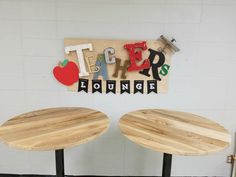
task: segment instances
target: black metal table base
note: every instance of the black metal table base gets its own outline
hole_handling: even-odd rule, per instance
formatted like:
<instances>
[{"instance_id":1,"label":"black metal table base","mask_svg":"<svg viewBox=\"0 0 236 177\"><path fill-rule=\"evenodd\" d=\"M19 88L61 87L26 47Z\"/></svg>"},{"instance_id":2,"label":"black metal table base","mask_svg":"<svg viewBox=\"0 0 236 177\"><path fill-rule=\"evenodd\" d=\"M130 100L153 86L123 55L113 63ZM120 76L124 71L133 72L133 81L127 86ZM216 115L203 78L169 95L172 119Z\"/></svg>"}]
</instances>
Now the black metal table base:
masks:
<instances>
[{"instance_id":1,"label":"black metal table base","mask_svg":"<svg viewBox=\"0 0 236 177\"><path fill-rule=\"evenodd\" d=\"M162 173L162 177L169 177L171 176L171 172L172 158L172 154L170 154L164 153L163 156L163 166Z\"/></svg>"},{"instance_id":2,"label":"black metal table base","mask_svg":"<svg viewBox=\"0 0 236 177\"><path fill-rule=\"evenodd\" d=\"M60 150L55 150L55 154L56 166L56 176L59 177L64 177L64 150L62 149Z\"/></svg>"},{"instance_id":3,"label":"black metal table base","mask_svg":"<svg viewBox=\"0 0 236 177\"><path fill-rule=\"evenodd\" d=\"M59 177L65 177L64 170L64 150L62 149L58 150L55 150L56 167L56 176ZM163 156L163 164L162 173L162 177L170 177L171 175L172 156L172 154L170 154L164 153Z\"/></svg>"}]
</instances>

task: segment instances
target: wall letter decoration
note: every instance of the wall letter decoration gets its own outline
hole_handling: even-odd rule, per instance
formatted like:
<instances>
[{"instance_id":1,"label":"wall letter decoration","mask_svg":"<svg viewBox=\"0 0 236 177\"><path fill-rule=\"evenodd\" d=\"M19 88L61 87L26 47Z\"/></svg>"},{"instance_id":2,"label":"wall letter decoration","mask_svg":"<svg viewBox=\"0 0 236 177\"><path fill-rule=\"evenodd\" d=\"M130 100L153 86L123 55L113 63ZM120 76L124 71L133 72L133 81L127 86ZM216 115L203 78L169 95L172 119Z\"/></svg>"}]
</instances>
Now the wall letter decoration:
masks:
<instances>
[{"instance_id":1,"label":"wall letter decoration","mask_svg":"<svg viewBox=\"0 0 236 177\"><path fill-rule=\"evenodd\" d=\"M146 43L144 40L143 42L131 44L127 44L123 47L128 50L130 59L130 66L128 67L128 71L135 71L145 69L150 67L150 64L148 59L145 59L141 65L139 66L137 65L136 60L141 61L142 59L142 51L138 50L139 51L135 51L135 49L140 48L138 49L145 50L147 49Z\"/></svg>"},{"instance_id":2,"label":"wall letter decoration","mask_svg":"<svg viewBox=\"0 0 236 177\"><path fill-rule=\"evenodd\" d=\"M95 58L94 55L88 55L90 56L85 56L85 59L88 66L89 73L94 73L99 71L100 69L100 67L96 66L95 61L96 63L96 59L93 58Z\"/></svg>"},{"instance_id":3,"label":"wall letter decoration","mask_svg":"<svg viewBox=\"0 0 236 177\"><path fill-rule=\"evenodd\" d=\"M79 70L77 66L74 62L70 61L69 62L66 58L62 63L60 62L59 66L54 67L53 72L55 78L60 82L65 85L69 86L73 84L79 80Z\"/></svg>"},{"instance_id":4,"label":"wall letter decoration","mask_svg":"<svg viewBox=\"0 0 236 177\"><path fill-rule=\"evenodd\" d=\"M150 53L149 58L151 64L152 70L153 78L157 80L161 80L161 79L158 72L158 68L162 66L165 62L165 57L163 53L158 51L152 50L154 49L149 49ZM149 68L143 70L138 73L148 76L149 77L150 77L149 70L150 70L150 66ZM156 56L160 57L159 58L158 62L157 63L153 63Z\"/></svg>"},{"instance_id":5,"label":"wall letter decoration","mask_svg":"<svg viewBox=\"0 0 236 177\"><path fill-rule=\"evenodd\" d=\"M144 89L144 87L143 87L144 85L144 81L142 80L134 80L134 94L138 92L143 93Z\"/></svg>"},{"instance_id":6,"label":"wall letter decoration","mask_svg":"<svg viewBox=\"0 0 236 177\"><path fill-rule=\"evenodd\" d=\"M148 94L152 92L157 93L157 80L148 80L147 83L147 92Z\"/></svg>"},{"instance_id":7,"label":"wall letter decoration","mask_svg":"<svg viewBox=\"0 0 236 177\"><path fill-rule=\"evenodd\" d=\"M116 78L118 77L118 73L120 69L122 71L121 76L122 79L126 79L126 72L129 65L129 61L128 60L124 61L124 65L122 67L121 63L121 59L117 58L116 59L115 71L114 74L112 76Z\"/></svg>"},{"instance_id":8,"label":"wall letter decoration","mask_svg":"<svg viewBox=\"0 0 236 177\"><path fill-rule=\"evenodd\" d=\"M94 75L93 79L99 79L97 78L101 75L103 78L103 80L108 80L107 68L105 60L105 58L104 54L98 54L98 56L96 62L96 67L100 68L100 69L99 71L94 73Z\"/></svg>"},{"instance_id":9,"label":"wall letter decoration","mask_svg":"<svg viewBox=\"0 0 236 177\"><path fill-rule=\"evenodd\" d=\"M160 73L162 76L166 76L168 73L170 66L166 64L163 64L161 68Z\"/></svg>"},{"instance_id":10,"label":"wall letter decoration","mask_svg":"<svg viewBox=\"0 0 236 177\"><path fill-rule=\"evenodd\" d=\"M112 64L116 62L114 54L115 54L115 49L111 47L109 47L104 50L105 59L107 64Z\"/></svg>"},{"instance_id":11,"label":"wall letter decoration","mask_svg":"<svg viewBox=\"0 0 236 177\"><path fill-rule=\"evenodd\" d=\"M116 80L107 80L106 83L106 93L107 93L111 92L115 94L116 92Z\"/></svg>"},{"instance_id":12,"label":"wall letter decoration","mask_svg":"<svg viewBox=\"0 0 236 177\"><path fill-rule=\"evenodd\" d=\"M96 92L120 94L125 93L141 94L148 93L168 93L168 82L170 73L171 61L173 54L179 50L174 43L175 40L170 40L162 35L159 39L151 40L115 40L76 38L65 38L64 42L65 48L65 58L67 58L69 62L74 62L78 69L77 79L67 85L68 90L82 93L87 92L92 93ZM63 73L61 76L62 79L66 79L67 75ZM71 75L69 79L72 79Z\"/></svg>"},{"instance_id":13,"label":"wall letter decoration","mask_svg":"<svg viewBox=\"0 0 236 177\"><path fill-rule=\"evenodd\" d=\"M91 51L93 50L92 48L92 44L88 43L90 44L85 44L70 46L65 47L65 53L68 54L72 51L76 51L78 59L80 71L79 76L89 76L89 74L86 69L84 57L83 50L88 49Z\"/></svg>"},{"instance_id":14,"label":"wall letter decoration","mask_svg":"<svg viewBox=\"0 0 236 177\"><path fill-rule=\"evenodd\" d=\"M100 80L92 80L92 93L97 92L103 93L102 92L102 81Z\"/></svg>"},{"instance_id":15,"label":"wall letter decoration","mask_svg":"<svg viewBox=\"0 0 236 177\"><path fill-rule=\"evenodd\" d=\"M125 93L130 93L130 81L128 80L121 80L120 83L120 92L121 94L127 92Z\"/></svg>"},{"instance_id":16,"label":"wall letter decoration","mask_svg":"<svg viewBox=\"0 0 236 177\"><path fill-rule=\"evenodd\" d=\"M87 79L80 79L78 85L78 92L79 92L83 91L87 93L88 91L88 86L89 80Z\"/></svg>"}]
</instances>

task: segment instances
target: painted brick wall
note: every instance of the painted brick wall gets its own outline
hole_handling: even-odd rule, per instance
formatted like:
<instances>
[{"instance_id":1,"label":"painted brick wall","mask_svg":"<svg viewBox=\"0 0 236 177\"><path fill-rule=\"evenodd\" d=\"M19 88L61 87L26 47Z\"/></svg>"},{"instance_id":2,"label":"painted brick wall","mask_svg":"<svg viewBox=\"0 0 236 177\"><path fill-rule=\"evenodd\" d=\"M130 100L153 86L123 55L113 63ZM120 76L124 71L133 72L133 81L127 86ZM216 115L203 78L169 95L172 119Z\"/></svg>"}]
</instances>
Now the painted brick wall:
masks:
<instances>
[{"instance_id":1,"label":"painted brick wall","mask_svg":"<svg viewBox=\"0 0 236 177\"><path fill-rule=\"evenodd\" d=\"M106 113L111 119L111 127L105 135L94 141L65 151L65 159L66 173L73 175L81 174L112 175L161 175L162 154L138 146L126 140L119 131L117 123L121 115L134 109L155 107L173 109L191 112L205 116L225 126L234 135L236 127L236 91L235 75L236 57L236 1L230 0L109 0L0 0L0 123L4 122L10 117L25 112L46 107L67 106L83 106L97 109ZM155 39L162 34L175 37L181 52L175 54L173 58L168 94L156 95L129 95L79 94L67 92L65 87L60 85L54 80L51 71L55 64L63 58L63 37L70 37L128 39ZM0 173L18 173L55 174L54 163L54 152L29 152L12 149L0 143ZM227 155L233 153L233 145L231 147L217 154L199 157L187 157L173 156L173 175L230 176L230 165L225 163Z\"/></svg>"}]
</instances>

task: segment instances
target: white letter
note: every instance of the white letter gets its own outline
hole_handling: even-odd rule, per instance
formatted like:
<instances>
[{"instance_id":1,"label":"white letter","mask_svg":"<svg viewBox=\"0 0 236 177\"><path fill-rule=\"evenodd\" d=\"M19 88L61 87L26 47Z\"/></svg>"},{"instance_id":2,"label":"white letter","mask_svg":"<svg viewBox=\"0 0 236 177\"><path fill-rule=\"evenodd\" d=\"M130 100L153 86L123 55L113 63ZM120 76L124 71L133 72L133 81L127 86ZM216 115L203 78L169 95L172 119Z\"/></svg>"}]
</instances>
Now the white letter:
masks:
<instances>
[{"instance_id":1,"label":"white letter","mask_svg":"<svg viewBox=\"0 0 236 177\"><path fill-rule=\"evenodd\" d=\"M122 84L122 89L124 90L128 89L128 84Z\"/></svg>"},{"instance_id":2,"label":"white letter","mask_svg":"<svg viewBox=\"0 0 236 177\"><path fill-rule=\"evenodd\" d=\"M105 59L107 64L111 64L116 62L114 54L115 54L115 49L111 47L107 48L104 50ZM113 56L109 56L109 52L110 54Z\"/></svg>"},{"instance_id":3,"label":"white letter","mask_svg":"<svg viewBox=\"0 0 236 177\"><path fill-rule=\"evenodd\" d=\"M100 88L100 84L96 83L92 86L96 89L99 89Z\"/></svg>"},{"instance_id":4,"label":"white letter","mask_svg":"<svg viewBox=\"0 0 236 177\"><path fill-rule=\"evenodd\" d=\"M92 44L80 44L82 45L78 45L65 47L65 53L68 54L70 53L68 52L75 51L76 51L78 59L79 66L80 70L79 76L88 76L89 74L86 70L85 62L84 59L83 50L85 49L89 49L90 51L94 50L92 48Z\"/></svg>"},{"instance_id":5,"label":"white letter","mask_svg":"<svg viewBox=\"0 0 236 177\"><path fill-rule=\"evenodd\" d=\"M154 89L155 87L154 88L154 83L150 83L150 89Z\"/></svg>"},{"instance_id":6,"label":"white letter","mask_svg":"<svg viewBox=\"0 0 236 177\"><path fill-rule=\"evenodd\" d=\"M113 90L114 88L114 84L108 84L108 86L109 90Z\"/></svg>"},{"instance_id":7,"label":"white letter","mask_svg":"<svg viewBox=\"0 0 236 177\"><path fill-rule=\"evenodd\" d=\"M87 87L83 84L86 83L82 81L81 84L82 85L79 87L84 88Z\"/></svg>"},{"instance_id":8,"label":"white letter","mask_svg":"<svg viewBox=\"0 0 236 177\"><path fill-rule=\"evenodd\" d=\"M136 89L140 90L141 88L142 90L142 84L136 84Z\"/></svg>"}]
</instances>

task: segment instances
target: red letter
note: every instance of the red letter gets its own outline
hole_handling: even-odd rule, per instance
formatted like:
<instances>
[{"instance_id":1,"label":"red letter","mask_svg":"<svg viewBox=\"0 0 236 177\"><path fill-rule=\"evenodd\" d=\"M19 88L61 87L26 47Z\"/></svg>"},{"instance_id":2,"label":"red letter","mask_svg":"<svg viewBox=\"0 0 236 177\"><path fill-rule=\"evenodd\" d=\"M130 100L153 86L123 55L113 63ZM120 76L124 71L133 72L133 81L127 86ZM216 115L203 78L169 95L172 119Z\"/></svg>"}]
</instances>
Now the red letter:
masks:
<instances>
[{"instance_id":1,"label":"red letter","mask_svg":"<svg viewBox=\"0 0 236 177\"><path fill-rule=\"evenodd\" d=\"M135 59L136 60L141 61L142 59L142 51L138 50L140 51L135 51L135 48L141 48L142 50L146 50L147 48L146 43L144 40L143 42L131 44L127 44L123 47L129 51L130 61L130 66L128 67L128 71L140 70L145 69L150 67L150 63L149 59L145 59L141 65L140 66L136 65Z\"/></svg>"}]
</instances>

